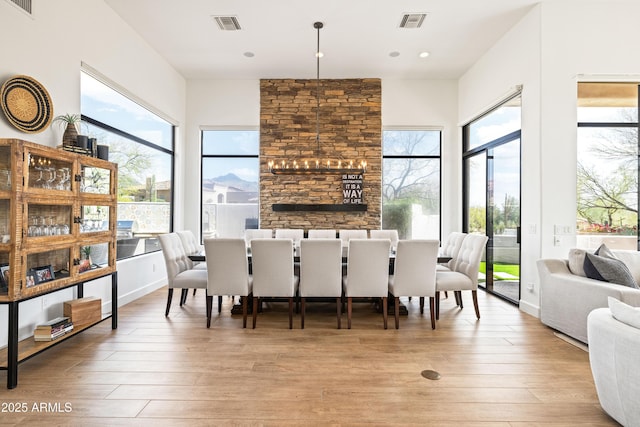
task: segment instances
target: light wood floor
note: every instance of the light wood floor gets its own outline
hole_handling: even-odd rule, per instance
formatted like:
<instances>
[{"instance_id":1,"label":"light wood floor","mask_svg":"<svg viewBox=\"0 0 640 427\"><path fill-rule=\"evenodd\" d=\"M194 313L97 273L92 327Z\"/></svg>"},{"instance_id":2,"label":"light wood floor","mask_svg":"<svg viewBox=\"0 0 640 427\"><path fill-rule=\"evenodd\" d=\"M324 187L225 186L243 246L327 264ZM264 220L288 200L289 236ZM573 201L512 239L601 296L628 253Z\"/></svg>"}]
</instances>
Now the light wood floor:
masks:
<instances>
[{"instance_id":1,"label":"light wood floor","mask_svg":"<svg viewBox=\"0 0 640 427\"><path fill-rule=\"evenodd\" d=\"M382 329L382 318L367 304L354 304L353 329L336 330L334 305L309 303L305 329L301 331L297 315L294 330L289 330L285 305L271 304L259 315L257 329L242 329L241 316L229 315L230 299L225 298L222 316L214 317L211 329L205 329L205 302L202 290L181 309L175 302L168 318L164 316L166 289L161 289L120 309L119 329L112 331L107 321L20 365L18 388L6 390L6 371L0 372L0 402L4 411L12 403L27 403L27 413L0 413L0 425L155 426L230 425L336 425L531 426L617 426L599 407L586 352L560 339L536 319L491 295L479 292L482 320L476 321L469 293L465 294L465 309L454 308L453 298L443 299L437 330L431 330L428 310L420 317L416 297L409 304L410 316L401 318L400 330L395 330L391 316L388 330ZM421 377L421 370L438 370L442 379L434 381ZM37 412L33 406L43 404L68 412Z\"/></svg>"}]
</instances>

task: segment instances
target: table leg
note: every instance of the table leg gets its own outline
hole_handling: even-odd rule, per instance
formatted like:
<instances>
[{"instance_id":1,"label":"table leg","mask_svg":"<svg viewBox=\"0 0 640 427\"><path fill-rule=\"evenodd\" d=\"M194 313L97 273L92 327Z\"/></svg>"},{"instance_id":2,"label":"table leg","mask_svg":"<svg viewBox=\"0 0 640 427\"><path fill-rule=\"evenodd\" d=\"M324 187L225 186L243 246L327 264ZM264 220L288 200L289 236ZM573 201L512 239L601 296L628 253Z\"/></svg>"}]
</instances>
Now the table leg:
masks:
<instances>
[{"instance_id":1,"label":"table leg","mask_svg":"<svg viewBox=\"0 0 640 427\"><path fill-rule=\"evenodd\" d=\"M118 317L118 303L117 280L117 270L111 274L112 288L112 313L111 317L112 323L112 329L117 329Z\"/></svg>"}]
</instances>

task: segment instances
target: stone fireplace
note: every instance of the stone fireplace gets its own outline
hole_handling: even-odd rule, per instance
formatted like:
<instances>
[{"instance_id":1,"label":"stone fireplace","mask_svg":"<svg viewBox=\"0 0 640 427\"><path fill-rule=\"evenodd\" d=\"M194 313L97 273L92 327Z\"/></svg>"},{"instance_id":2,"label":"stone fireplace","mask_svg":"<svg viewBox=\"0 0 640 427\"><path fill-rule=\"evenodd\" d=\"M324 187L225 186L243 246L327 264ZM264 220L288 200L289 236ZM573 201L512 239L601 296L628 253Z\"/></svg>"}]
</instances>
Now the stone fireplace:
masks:
<instances>
[{"instance_id":1,"label":"stone fireplace","mask_svg":"<svg viewBox=\"0 0 640 427\"><path fill-rule=\"evenodd\" d=\"M381 168L382 164L381 79L320 79L319 84L320 111L316 121L318 80L264 79L260 83L260 228L378 229L381 223ZM343 191L342 175L337 173L291 175L287 174L273 175L268 168L268 162L272 160L317 159L316 129L318 122L320 135L319 154L320 159L341 159L367 162L367 168L363 178L363 206L358 206L353 209L343 204Z\"/></svg>"}]
</instances>

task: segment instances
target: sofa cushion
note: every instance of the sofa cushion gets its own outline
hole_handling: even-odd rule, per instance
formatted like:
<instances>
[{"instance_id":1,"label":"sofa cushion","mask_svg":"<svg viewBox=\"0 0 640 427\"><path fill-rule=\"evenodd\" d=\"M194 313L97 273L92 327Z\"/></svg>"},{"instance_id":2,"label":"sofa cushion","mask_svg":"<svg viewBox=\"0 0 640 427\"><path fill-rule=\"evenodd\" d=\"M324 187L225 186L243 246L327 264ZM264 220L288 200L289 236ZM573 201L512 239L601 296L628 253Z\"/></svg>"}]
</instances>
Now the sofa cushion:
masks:
<instances>
[{"instance_id":1,"label":"sofa cushion","mask_svg":"<svg viewBox=\"0 0 640 427\"><path fill-rule=\"evenodd\" d=\"M640 329L640 307L634 307L624 303L612 297L608 297L608 305L612 315L616 319L621 322L633 327Z\"/></svg>"},{"instance_id":2,"label":"sofa cushion","mask_svg":"<svg viewBox=\"0 0 640 427\"><path fill-rule=\"evenodd\" d=\"M616 258L611 258L588 253L585 256L584 266L585 274L589 278L636 288L638 287L634 279L626 265L620 260Z\"/></svg>"},{"instance_id":3,"label":"sofa cushion","mask_svg":"<svg viewBox=\"0 0 640 427\"><path fill-rule=\"evenodd\" d=\"M636 250L614 250L613 252L616 258L624 262L629 269L637 284L640 284L640 252Z\"/></svg>"},{"instance_id":4,"label":"sofa cushion","mask_svg":"<svg viewBox=\"0 0 640 427\"><path fill-rule=\"evenodd\" d=\"M584 270L584 262L587 251L583 249L576 248L572 248L569 252L568 257L568 267L572 274L584 277L586 277L586 274Z\"/></svg>"}]
</instances>

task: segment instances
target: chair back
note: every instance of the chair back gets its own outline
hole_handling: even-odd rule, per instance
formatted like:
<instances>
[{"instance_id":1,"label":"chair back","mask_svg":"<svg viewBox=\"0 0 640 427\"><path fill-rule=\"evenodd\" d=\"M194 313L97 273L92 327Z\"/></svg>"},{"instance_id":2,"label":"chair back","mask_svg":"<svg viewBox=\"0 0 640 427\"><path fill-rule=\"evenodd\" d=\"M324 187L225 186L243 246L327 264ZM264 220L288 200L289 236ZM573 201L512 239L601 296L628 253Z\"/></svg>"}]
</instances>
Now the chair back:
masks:
<instances>
[{"instance_id":1,"label":"chair back","mask_svg":"<svg viewBox=\"0 0 640 427\"><path fill-rule=\"evenodd\" d=\"M184 248L187 255L191 255L201 253L203 249L203 246L199 244L194 234L191 230L183 230L181 231L177 231L176 233L180 238Z\"/></svg>"},{"instance_id":2,"label":"chair back","mask_svg":"<svg viewBox=\"0 0 640 427\"><path fill-rule=\"evenodd\" d=\"M308 232L308 238L310 239L321 238L331 238L335 239L336 237L336 230L334 229L310 229Z\"/></svg>"},{"instance_id":3,"label":"chair back","mask_svg":"<svg viewBox=\"0 0 640 427\"><path fill-rule=\"evenodd\" d=\"M340 229L339 232L339 237L344 247L347 247L350 240L353 239L367 239L367 230Z\"/></svg>"},{"instance_id":4,"label":"chair back","mask_svg":"<svg viewBox=\"0 0 640 427\"><path fill-rule=\"evenodd\" d=\"M165 262L168 280L168 287L173 287L174 278L182 272L190 269L192 264L185 251L180 237L175 233L168 233L157 236L161 246Z\"/></svg>"},{"instance_id":5,"label":"chair back","mask_svg":"<svg viewBox=\"0 0 640 427\"><path fill-rule=\"evenodd\" d=\"M300 242L304 237L304 229L275 229L275 238L287 238L292 239L294 244L296 247L300 246Z\"/></svg>"},{"instance_id":6,"label":"chair back","mask_svg":"<svg viewBox=\"0 0 640 427\"><path fill-rule=\"evenodd\" d=\"M371 239L390 239L392 248L396 248L398 243L399 239L398 231L394 229L390 229L386 230L370 230L369 234Z\"/></svg>"},{"instance_id":7,"label":"chair back","mask_svg":"<svg viewBox=\"0 0 640 427\"><path fill-rule=\"evenodd\" d=\"M397 247L394 270L393 290L392 292L394 296L413 296L434 297L436 290L436 269L439 246L439 240L399 240Z\"/></svg>"},{"instance_id":8,"label":"chair back","mask_svg":"<svg viewBox=\"0 0 640 427\"><path fill-rule=\"evenodd\" d=\"M254 297L263 297L267 296L278 297L291 297L295 295L294 256L292 247L294 242L290 239L260 239L252 239L251 246L252 259L253 293Z\"/></svg>"},{"instance_id":9,"label":"chair back","mask_svg":"<svg viewBox=\"0 0 640 427\"><path fill-rule=\"evenodd\" d=\"M445 256L451 257L451 260L446 263L446 267L452 270L454 269L457 257L461 246L464 239L467 235L467 233L457 232L451 232L442 244L440 250L440 255Z\"/></svg>"},{"instance_id":10,"label":"chair back","mask_svg":"<svg viewBox=\"0 0 640 427\"><path fill-rule=\"evenodd\" d=\"M482 260L488 238L486 235L476 234L467 234L462 243L457 258L454 271L464 274L470 278L473 283L473 289L477 289L479 269L479 265Z\"/></svg>"},{"instance_id":11,"label":"chair back","mask_svg":"<svg viewBox=\"0 0 640 427\"><path fill-rule=\"evenodd\" d=\"M388 297L389 256L390 250L390 241L381 239L350 239L348 246L347 272L345 290L345 296L350 297Z\"/></svg>"},{"instance_id":12,"label":"chair back","mask_svg":"<svg viewBox=\"0 0 640 427\"><path fill-rule=\"evenodd\" d=\"M332 239L303 239L300 243L300 278L299 293L301 297L340 297L342 292L342 250L340 240L334 238Z\"/></svg>"},{"instance_id":13,"label":"chair back","mask_svg":"<svg viewBox=\"0 0 640 427\"><path fill-rule=\"evenodd\" d=\"M247 296L250 292L247 253L244 239L240 238L206 238L204 244L208 276L207 289L209 295L234 295Z\"/></svg>"},{"instance_id":14,"label":"chair back","mask_svg":"<svg viewBox=\"0 0 640 427\"><path fill-rule=\"evenodd\" d=\"M251 247L251 240L259 238L273 238L273 233L271 229L245 229L245 241L246 247Z\"/></svg>"}]
</instances>

